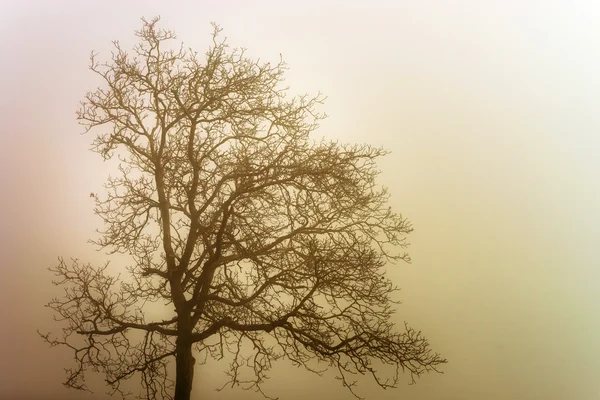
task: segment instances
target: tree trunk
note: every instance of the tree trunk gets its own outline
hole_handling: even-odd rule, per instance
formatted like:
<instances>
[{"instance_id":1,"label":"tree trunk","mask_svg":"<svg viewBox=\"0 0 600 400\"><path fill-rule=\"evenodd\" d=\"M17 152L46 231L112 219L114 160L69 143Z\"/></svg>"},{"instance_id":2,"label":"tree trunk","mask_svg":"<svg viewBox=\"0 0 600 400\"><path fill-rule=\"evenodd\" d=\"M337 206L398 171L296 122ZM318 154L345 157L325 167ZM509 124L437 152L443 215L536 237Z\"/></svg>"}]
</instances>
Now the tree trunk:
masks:
<instances>
[{"instance_id":1,"label":"tree trunk","mask_svg":"<svg viewBox=\"0 0 600 400\"><path fill-rule=\"evenodd\" d=\"M176 372L175 393L174 400L190 400L195 362L192 352L192 344L190 336L186 335L184 336L179 336L176 342Z\"/></svg>"}]
</instances>

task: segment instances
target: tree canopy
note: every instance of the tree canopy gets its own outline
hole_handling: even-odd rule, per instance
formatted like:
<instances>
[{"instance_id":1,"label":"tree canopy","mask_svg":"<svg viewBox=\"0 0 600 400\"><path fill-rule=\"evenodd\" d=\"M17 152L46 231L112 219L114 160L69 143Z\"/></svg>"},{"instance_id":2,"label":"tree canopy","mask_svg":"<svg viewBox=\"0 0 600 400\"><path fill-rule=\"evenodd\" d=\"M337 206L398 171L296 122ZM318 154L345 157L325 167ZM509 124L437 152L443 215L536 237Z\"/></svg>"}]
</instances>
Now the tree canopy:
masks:
<instances>
[{"instance_id":1,"label":"tree canopy","mask_svg":"<svg viewBox=\"0 0 600 400\"><path fill-rule=\"evenodd\" d=\"M52 269L65 293L47 304L64 323L61 336L42 335L50 344L67 346L75 352L76 366L67 373L66 386L86 390L85 371L102 372L112 390L123 392L122 381L139 376L144 398L189 400L195 363L211 359L227 359L229 384L259 391L274 361L284 359L317 373L315 360L336 370L343 384L354 393L354 374L371 375L381 387L395 387L403 370L415 378L447 361L431 351L424 335L406 325L398 328L392 322L394 284L384 275L387 263L410 260L404 249L411 224L388 206L388 191L376 183L376 160L387 152L367 145L349 145L310 137L325 114L317 112L324 96L290 96L282 81L287 64L262 62L248 58L243 50L230 48L215 24L210 47L204 54L175 45L175 33L157 27L158 19L152 19L136 32L140 43L129 53L115 41L111 60L101 63L93 52L90 67L103 81L101 86L85 95L76 116L86 130L96 132L93 149L105 158L119 157L119 175L107 179L106 192L91 196L105 225L94 243L107 251L127 254L133 260L121 278L110 274L106 267L61 259ZM160 320L148 317L147 303L171 304L172 315Z\"/></svg>"}]
</instances>

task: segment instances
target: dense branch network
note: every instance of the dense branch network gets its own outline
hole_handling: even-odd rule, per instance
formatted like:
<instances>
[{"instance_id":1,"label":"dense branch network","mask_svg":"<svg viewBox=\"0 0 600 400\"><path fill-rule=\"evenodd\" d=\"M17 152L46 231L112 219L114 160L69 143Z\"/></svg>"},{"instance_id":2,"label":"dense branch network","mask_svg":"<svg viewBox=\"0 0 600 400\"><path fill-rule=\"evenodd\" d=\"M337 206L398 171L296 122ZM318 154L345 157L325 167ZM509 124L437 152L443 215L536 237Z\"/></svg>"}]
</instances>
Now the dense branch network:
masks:
<instances>
[{"instance_id":1,"label":"dense branch network","mask_svg":"<svg viewBox=\"0 0 600 400\"><path fill-rule=\"evenodd\" d=\"M78 367L70 371L66 385L85 390L84 370L102 371L114 390L121 391L121 382L140 372L146 398L171 398L168 364L184 326L190 329L189 339L204 359L233 355L229 371L230 383L258 390L274 360L285 358L314 371L312 360L324 361L337 370L344 385L352 390L354 373L371 374L382 387L395 387L402 369L417 377L446 361L430 351L426 338L409 327L397 334L391 321L393 284L384 276L385 263L410 259L402 250L411 225L387 206L388 193L374 183L378 173L374 161L386 151L372 147L313 141L309 136L324 115L315 112L323 97L299 96L290 100L282 83L285 63L262 63L247 58L242 50L230 49L214 25L213 43L203 57L189 49L171 47L175 34L156 28L157 20L151 20L137 34L141 41L130 55L115 42L115 51L109 63L100 63L92 53L91 68L106 84L85 96L77 115L86 130L99 129L93 148L106 158L120 157L120 176L108 178L106 198L96 198L96 212L106 224L96 244L110 251L128 254L133 260L127 280L111 277L105 269L62 260L53 270L65 288L65 296L48 304L66 324L62 339L45 338L53 345L64 344L74 349ZM146 318L143 307L148 301L174 304L173 318L155 321ZM393 366L387 379L376 373L375 362ZM240 370L248 364L253 372L247 380Z\"/></svg>"}]
</instances>

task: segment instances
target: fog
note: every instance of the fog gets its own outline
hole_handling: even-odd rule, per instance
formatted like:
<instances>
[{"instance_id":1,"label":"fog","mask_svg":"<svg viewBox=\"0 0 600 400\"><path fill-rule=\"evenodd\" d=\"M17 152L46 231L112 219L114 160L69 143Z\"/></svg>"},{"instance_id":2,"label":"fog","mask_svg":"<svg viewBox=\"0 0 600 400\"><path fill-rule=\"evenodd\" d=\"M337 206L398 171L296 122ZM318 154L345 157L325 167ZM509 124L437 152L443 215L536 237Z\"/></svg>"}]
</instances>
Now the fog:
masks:
<instances>
[{"instance_id":1,"label":"fog","mask_svg":"<svg viewBox=\"0 0 600 400\"><path fill-rule=\"evenodd\" d=\"M324 93L329 97L323 109L330 115L316 133L329 139L382 146L392 153L380 162L381 183L390 189L392 207L410 220L416 230L409 236L412 263L390 266L390 277L401 289L395 320L402 328L404 320L425 334L433 349L449 360L442 373L425 375L415 384L384 391L362 378L357 393L371 399L455 400L554 399L597 399L600 395L600 258L597 241L600 236L600 114L595 110L600 99L600 6L591 1L312 1L106 1L90 2L0 1L0 185L2 196L0 203L0 399L104 399L102 384L93 395L66 389L61 384L73 357L67 348L48 348L35 331L59 330L44 305L57 292L46 269L62 255L101 264L109 257L86 242L102 224L94 214L89 192L102 192L102 184L115 167L88 150L93 135L83 135L74 113L84 94L101 83L87 68L91 49L106 59L115 38L127 49L137 41L132 32L140 27L140 17L162 16L161 26L177 31L178 39L202 53L210 43L211 20L220 24L231 45L247 48L251 57L277 61L281 52L290 67L286 80L294 92ZM264 389L283 400L353 398L330 373L319 377L280 361ZM214 391L225 379L226 364L214 363L196 368L193 398L210 400L263 398L237 389Z\"/></svg>"}]
</instances>

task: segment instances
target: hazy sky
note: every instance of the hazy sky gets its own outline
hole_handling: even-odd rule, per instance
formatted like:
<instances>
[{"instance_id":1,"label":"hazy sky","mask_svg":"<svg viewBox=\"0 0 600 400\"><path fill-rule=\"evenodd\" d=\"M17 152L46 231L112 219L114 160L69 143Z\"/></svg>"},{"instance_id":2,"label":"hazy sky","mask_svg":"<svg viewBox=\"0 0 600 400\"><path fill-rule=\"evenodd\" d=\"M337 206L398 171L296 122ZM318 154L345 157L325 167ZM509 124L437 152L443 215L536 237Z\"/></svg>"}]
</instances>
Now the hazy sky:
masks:
<instances>
[{"instance_id":1,"label":"hazy sky","mask_svg":"<svg viewBox=\"0 0 600 400\"><path fill-rule=\"evenodd\" d=\"M52 316L43 306L55 292L46 269L60 255L100 263L106 258L85 242L102 223L93 214L89 192L101 192L104 180L114 169L88 150L92 136L82 136L73 114L84 93L100 83L87 68L89 51L96 50L106 58L113 38L130 48L142 16L162 15L161 26L175 30L182 41L203 53L210 41L211 21L219 22L232 45L246 47L251 56L276 61L281 52L291 68L287 81L295 92L323 92L329 97L324 109L330 116L316 134L335 139L383 146L393 152L381 162L382 180L392 194L391 206L411 220L416 231L410 236L412 263L392 267L392 278L402 289L396 318L422 330L436 350L449 360L442 375L426 375L415 385L382 392L366 379L357 391L371 399L455 400L556 399L600 399L600 253L600 112L600 7L596 1L473 0L469 1L316 1L0 1L0 255L0 399L104 399L101 394L86 396L60 386L72 355L67 349L49 349L36 335L35 329L52 329ZM266 390L284 400L352 398L330 374L322 379L280 362ZM194 390L196 398L210 400L262 398L236 389L215 393L226 364L197 368Z\"/></svg>"}]
</instances>

